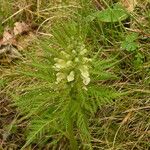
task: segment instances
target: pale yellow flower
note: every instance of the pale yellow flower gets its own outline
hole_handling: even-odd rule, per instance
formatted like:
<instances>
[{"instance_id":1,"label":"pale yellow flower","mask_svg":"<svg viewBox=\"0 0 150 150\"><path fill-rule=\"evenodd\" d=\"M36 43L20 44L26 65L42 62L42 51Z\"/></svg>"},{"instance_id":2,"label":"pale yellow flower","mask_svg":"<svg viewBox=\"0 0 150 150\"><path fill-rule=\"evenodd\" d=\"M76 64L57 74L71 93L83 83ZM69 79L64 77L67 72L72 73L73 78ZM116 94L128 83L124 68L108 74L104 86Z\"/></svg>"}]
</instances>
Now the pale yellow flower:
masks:
<instances>
[{"instance_id":1,"label":"pale yellow flower","mask_svg":"<svg viewBox=\"0 0 150 150\"><path fill-rule=\"evenodd\" d=\"M78 43L80 44L76 46L77 50L73 49L73 47L69 47L72 48L71 54L70 51L66 52L64 51L60 51L60 58L54 58L55 63L56 62L53 67L57 73L56 74L56 82L57 84L64 80L68 82L74 81L75 79L75 72L74 72L77 68L80 72L80 76L82 79L82 83L83 81L84 86L88 85L90 82L89 65L88 67L89 62L92 60L84 56L87 54L87 49L86 49L84 44L80 43L82 44ZM67 74L67 73L69 70L69 74ZM70 72L70 70L71 70L73 71Z\"/></svg>"},{"instance_id":2,"label":"pale yellow flower","mask_svg":"<svg viewBox=\"0 0 150 150\"><path fill-rule=\"evenodd\" d=\"M83 63L87 63L92 61L92 59L85 57L83 57Z\"/></svg>"},{"instance_id":3,"label":"pale yellow flower","mask_svg":"<svg viewBox=\"0 0 150 150\"><path fill-rule=\"evenodd\" d=\"M79 54L81 55L85 55L87 53L87 49L82 49L84 50L81 50Z\"/></svg>"},{"instance_id":4,"label":"pale yellow flower","mask_svg":"<svg viewBox=\"0 0 150 150\"><path fill-rule=\"evenodd\" d=\"M56 62L53 67L56 71L58 71L65 68L71 67L73 64L73 62L72 61L68 61L66 62L65 60L56 58L54 59Z\"/></svg>"},{"instance_id":5,"label":"pale yellow flower","mask_svg":"<svg viewBox=\"0 0 150 150\"><path fill-rule=\"evenodd\" d=\"M72 50L73 55L74 54L77 54L75 50Z\"/></svg>"},{"instance_id":6,"label":"pale yellow flower","mask_svg":"<svg viewBox=\"0 0 150 150\"><path fill-rule=\"evenodd\" d=\"M57 79L56 77L56 84L60 83L62 80L66 78L66 75L64 73L58 72L56 75Z\"/></svg>"},{"instance_id":7,"label":"pale yellow flower","mask_svg":"<svg viewBox=\"0 0 150 150\"><path fill-rule=\"evenodd\" d=\"M90 82L90 78L88 77L84 78L83 77L83 81L84 85L88 85Z\"/></svg>"},{"instance_id":8,"label":"pale yellow flower","mask_svg":"<svg viewBox=\"0 0 150 150\"><path fill-rule=\"evenodd\" d=\"M89 76L88 67L89 66L83 65L82 66L81 65L79 69L80 71L82 76L85 77Z\"/></svg>"},{"instance_id":9,"label":"pale yellow flower","mask_svg":"<svg viewBox=\"0 0 150 150\"><path fill-rule=\"evenodd\" d=\"M69 75L67 77L67 81L70 82L74 80L74 75L75 77L74 72L75 71L71 71Z\"/></svg>"},{"instance_id":10,"label":"pale yellow flower","mask_svg":"<svg viewBox=\"0 0 150 150\"><path fill-rule=\"evenodd\" d=\"M69 59L70 57L71 56L64 51L62 51L59 53Z\"/></svg>"},{"instance_id":11,"label":"pale yellow flower","mask_svg":"<svg viewBox=\"0 0 150 150\"><path fill-rule=\"evenodd\" d=\"M84 65L80 66L80 69L79 69L81 73L81 78L83 79L83 83L86 85L88 85L90 81L90 79L89 75L90 77L89 72L88 66Z\"/></svg>"},{"instance_id":12,"label":"pale yellow flower","mask_svg":"<svg viewBox=\"0 0 150 150\"><path fill-rule=\"evenodd\" d=\"M73 62L69 60L69 61L66 62L66 68L69 67L71 67L73 64Z\"/></svg>"},{"instance_id":13,"label":"pale yellow flower","mask_svg":"<svg viewBox=\"0 0 150 150\"><path fill-rule=\"evenodd\" d=\"M79 62L79 58L77 56L75 59L75 62L79 63L77 62Z\"/></svg>"},{"instance_id":14,"label":"pale yellow flower","mask_svg":"<svg viewBox=\"0 0 150 150\"><path fill-rule=\"evenodd\" d=\"M53 59L57 62L54 64L54 66L57 70L60 69L65 68L66 64L66 61L62 59L56 58Z\"/></svg>"}]
</instances>

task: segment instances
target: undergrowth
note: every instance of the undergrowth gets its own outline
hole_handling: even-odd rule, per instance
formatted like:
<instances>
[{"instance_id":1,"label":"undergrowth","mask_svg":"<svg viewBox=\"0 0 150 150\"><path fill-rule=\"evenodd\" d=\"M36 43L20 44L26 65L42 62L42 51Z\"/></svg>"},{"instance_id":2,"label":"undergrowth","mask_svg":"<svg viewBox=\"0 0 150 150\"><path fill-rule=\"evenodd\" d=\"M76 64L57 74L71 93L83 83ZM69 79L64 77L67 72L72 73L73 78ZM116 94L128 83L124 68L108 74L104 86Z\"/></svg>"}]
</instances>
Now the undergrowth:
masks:
<instances>
[{"instance_id":1,"label":"undergrowth","mask_svg":"<svg viewBox=\"0 0 150 150\"><path fill-rule=\"evenodd\" d=\"M35 59L33 65L31 62L30 66L36 69L36 73L29 72L21 72L27 75L41 79L37 85L29 86L25 88L26 89L21 88L21 92L22 93L18 92L20 96L17 98L15 95L15 103L21 110L26 119L32 120L30 122L27 141L23 148L27 146L36 139L41 142L44 137L44 142L51 139L52 143L56 143L56 142L52 135L58 134L59 136L56 138L61 139L64 135L70 142L70 149L78 149L78 143L84 147L90 147L87 149L91 149L90 142L91 138L90 133L88 128L90 123L88 120L96 113L98 109L106 103L110 103L117 98L120 94L118 93L108 85L102 85L101 82L103 80L114 79L115 76L105 70L114 66L113 60L100 60L99 56L99 52L92 52L92 48L87 39L88 26L76 23L71 21L70 23L60 25L55 28L53 32L53 37L50 39L46 39L46 43L44 40L41 44L46 52L44 64L39 62L38 63ZM47 138L46 140L45 135Z\"/></svg>"},{"instance_id":2,"label":"undergrowth","mask_svg":"<svg viewBox=\"0 0 150 150\"><path fill-rule=\"evenodd\" d=\"M150 104L149 89L150 81L149 74L150 61L149 44L149 5L148 1L139 3L132 14L128 14L125 10L121 11L119 6L113 1L107 1L103 0L99 2L92 0L66 1L62 2L50 1L45 6L45 1L29 1L25 0L17 1L2 1L3 9L0 10L2 25L0 29L2 33L6 24L10 26L16 21L21 20L28 22L31 20L37 25L37 33L45 32L44 36L38 36L38 39L24 52L24 57L23 62L19 62L9 68L2 66L0 69L1 77L0 81L1 99L13 99L12 108L17 110L17 115L15 115L13 120L4 130L2 141L11 141L15 134L18 135L18 131L21 127L26 129L21 136L23 143L19 142L15 149L23 149L27 148L32 149L64 149L66 150L79 149L132 150L148 150L150 146L149 141L150 119L149 121ZM11 11L5 12L4 6L17 13L13 16ZM124 12L125 18L120 21L117 17ZM109 16L120 11L120 14L113 18ZM6 144L2 144L1 148L13 147ZM51 38L46 36L47 32L51 34ZM3 124L2 120L2 129L7 123ZM105 12L100 10L106 9ZM2 109L2 113L6 111ZM38 54L40 50L40 56Z\"/></svg>"}]
</instances>

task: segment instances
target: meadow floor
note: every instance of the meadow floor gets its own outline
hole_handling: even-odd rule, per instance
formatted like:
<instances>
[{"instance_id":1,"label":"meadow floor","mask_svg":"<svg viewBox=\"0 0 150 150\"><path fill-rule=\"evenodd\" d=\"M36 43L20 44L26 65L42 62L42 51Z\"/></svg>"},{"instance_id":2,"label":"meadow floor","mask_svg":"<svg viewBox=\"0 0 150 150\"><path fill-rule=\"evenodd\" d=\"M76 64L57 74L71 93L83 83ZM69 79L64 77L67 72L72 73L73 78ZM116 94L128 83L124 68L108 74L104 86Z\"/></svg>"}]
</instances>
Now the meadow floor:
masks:
<instances>
[{"instance_id":1,"label":"meadow floor","mask_svg":"<svg viewBox=\"0 0 150 150\"><path fill-rule=\"evenodd\" d=\"M73 21L78 23L79 18L86 18L90 29L86 38L92 50L92 57L98 50L98 54L101 61L111 57L114 64L105 70L112 72L118 77L116 79L100 80L99 83L114 89L118 92L124 93L123 96L114 99L110 102L105 104L98 108L95 114L89 119L89 130L92 137L91 140L93 150L150 150L150 0L138 0L135 7L131 2L122 4L128 12L129 16L122 20L116 21L119 12L117 10L112 20L107 16L110 14L104 14L104 16L99 19L95 14L112 6L115 2L112 0L70 0L62 2L58 0L37 0L36 2L33 0L0 0L0 150L20 150L22 146L26 143L26 129L28 125L28 119L21 114L20 111L16 105L13 98L16 93L22 94L24 91L20 92L20 89L26 88L30 85L35 85L35 87L41 84L41 80L38 80L34 75L28 78L20 74L20 70L24 70L28 76L29 71L35 72L36 76L36 70L24 65L27 64L31 64L37 59L40 63L46 59L44 50L41 47L41 41L47 41L53 37L52 31L57 30L56 26L59 24L67 24L67 22ZM63 136L54 144L51 144L51 139L43 144L35 141L30 143L25 150L37 149L50 150L70 150L68 139ZM79 142L79 149L85 149L81 141ZM57 135L54 135L54 139L57 139ZM78 138L78 132L76 136Z\"/></svg>"}]
</instances>

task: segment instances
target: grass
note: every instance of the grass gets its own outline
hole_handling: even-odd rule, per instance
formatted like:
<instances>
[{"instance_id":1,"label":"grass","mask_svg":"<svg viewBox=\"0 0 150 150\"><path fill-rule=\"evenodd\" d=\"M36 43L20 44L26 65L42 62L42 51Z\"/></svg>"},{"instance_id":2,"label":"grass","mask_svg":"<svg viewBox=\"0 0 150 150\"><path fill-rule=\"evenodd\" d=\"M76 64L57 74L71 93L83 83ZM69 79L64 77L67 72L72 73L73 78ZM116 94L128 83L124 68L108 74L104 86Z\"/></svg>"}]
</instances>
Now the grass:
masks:
<instances>
[{"instance_id":1,"label":"grass","mask_svg":"<svg viewBox=\"0 0 150 150\"><path fill-rule=\"evenodd\" d=\"M99 50L98 54L100 59L112 58L113 56L115 65L109 68L109 71L117 75L118 79L114 80L101 81L101 83L117 90L118 91L128 93L119 99L115 99L113 103L110 103L99 108L95 114L90 119L90 125L89 130L92 136L91 142L93 149L116 150L148 150L150 146L149 140L150 136L150 92L149 88L150 84L150 54L149 50L150 46L149 39L150 35L149 20L149 1L140 1L134 11L129 28L125 28L123 23L109 23L101 22L96 19L92 22L88 23L89 25L88 41L94 52L94 53ZM42 63L45 59L45 56L40 44L41 40L51 38L52 30L57 27L58 24L72 20L79 22L89 15L98 10L97 7L104 8L111 5L112 1L107 2L103 0L99 5L92 2L87 3L85 0L72 2L68 1L61 3L52 0L45 4L45 1L38 0L37 2L24 0L18 1L6 1L1 0L1 9L0 13L2 14L0 19L3 24L0 30L2 36L5 26L13 26L14 22L19 21L27 21L25 22L37 25L35 36L37 38L23 50L22 53L24 57L23 61L16 61L6 66L0 66L0 108L1 112L0 125L0 141L1 145L0 149L6 149L10 148L15 149L20 149L26 141L26 131L25 127L28 126L28 120L22 119L18 110L12 103L11 93L27 87L32 84L37 85L42 83L35 78L31 77L27 78L19 74L17 70L23 69L27 71L32 68L23 65L33 62L33 59L39 59ZM46 142L44 145L41 143L32 143L29 147L29 149L61 149L68 150L68 140L59 133L58 135L54 135L55 143ZM134 41L139 47L132 51L126 49L122 49L121 45L130 34L137 32L138 36ZM84 144L80 144L78 149L83 149Z\"/></svg>"}]
</instances>

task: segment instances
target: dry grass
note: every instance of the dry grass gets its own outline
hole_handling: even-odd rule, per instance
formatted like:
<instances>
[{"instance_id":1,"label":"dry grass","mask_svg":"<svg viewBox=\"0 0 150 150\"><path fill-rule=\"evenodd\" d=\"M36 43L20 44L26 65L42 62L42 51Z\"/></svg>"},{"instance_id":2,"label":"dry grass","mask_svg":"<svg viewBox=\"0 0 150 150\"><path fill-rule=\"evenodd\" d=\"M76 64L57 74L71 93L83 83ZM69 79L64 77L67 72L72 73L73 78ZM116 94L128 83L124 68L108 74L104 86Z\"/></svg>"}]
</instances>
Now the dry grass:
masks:
<instances>
[{"instance_id":1,"label":"dry grass","mask_svg":"<svg viewBox=\"0 0 150 150\"><path fill-rule=\"evenodd\" d=\"M148 1L141 1L135 11L136 20L133 20L131 32L138 32L141 36L140 44L141 44L140 52L144 55L145 61L139 69L135 69L132 64L132 57L121 51L121 56L127 66L127 68L120 67L115 69L121 79L112 85L118 89L128 91L129 94L123 97L122 99L115 102L100 109L95 116L95 118L91 118L91 124L90 129L92 133L93 137L92 141L94 150L149 150L150 146L150 92L149 88L150 84L150 73L149 69L150 65L150 54L149 50L150 46L150 34L149 21L148 14L150 5ZM3 12L6 11L2 18L0 18L4 27L1 31L1 33L6 26L13 26L13 22L25 20L28 23L36 26L36 37L45 36L51 36L50 31L51 26L62 18L67 18L73 14L77 8L82 7L76 2L67 2L62 5L59 1L53 0L49 0L48 2L40 0L35 1L23 0L18 1L0 0ZM0 149L5 150L10 149L19 149L25 141L25 127L27 122L21 122L16 125L15 123L19 113L13 105L9 95L9 92L15 89L15 87L20 87L24 84L34 82L34 79L27 79L18 75L16 71L21 65L15 63L7 66L0 66L0 79L6 79L6 84L0 88ZM21 51L24 53L25 57L24 63L31 61L30 55L40 58L43 56L43 52L38 48L38 44L35 42L32 47L29 45L25 46L26 51ZM53 148L57 150L62 149L67 150L67 141L63 138L60 143ZM44 148L51 149L48 144ZM38 54L32 49L38 49ZM36 145L32 145L29 149L32 149ZM117 50L113 47L112 47L113 51Z\"/></svg>"}]
</instances>

